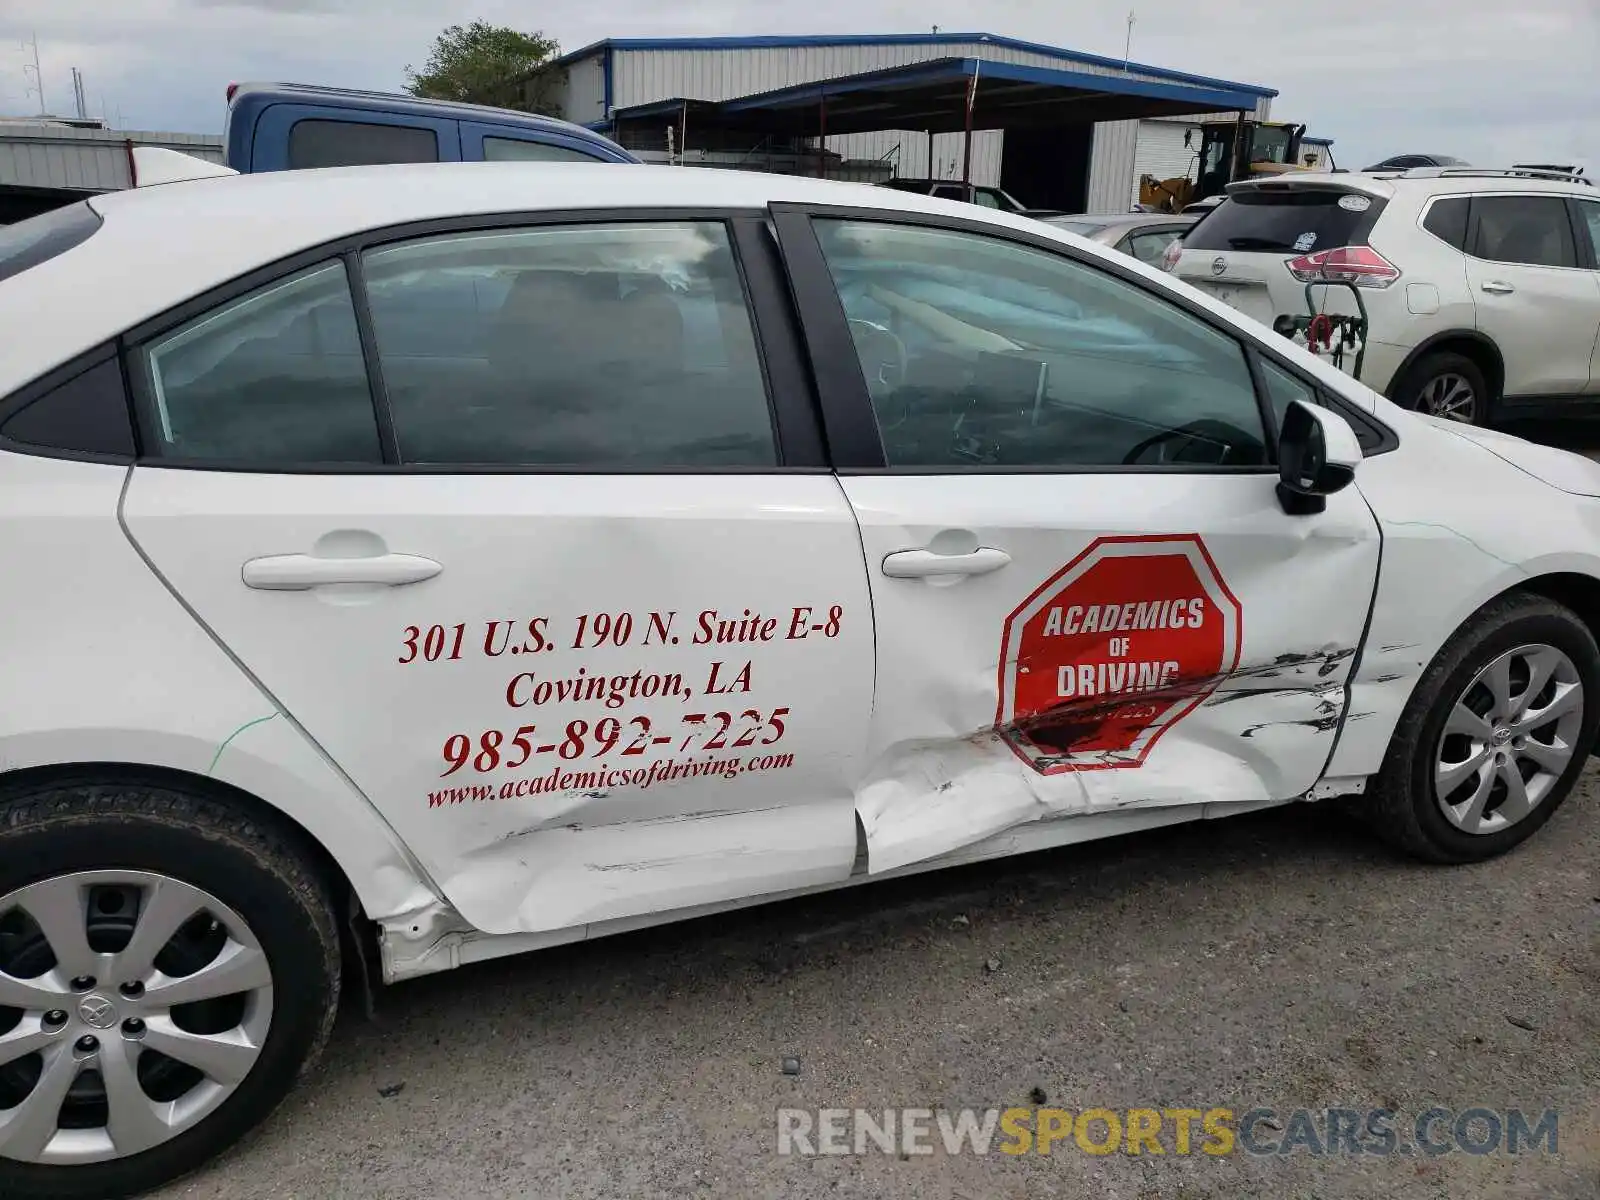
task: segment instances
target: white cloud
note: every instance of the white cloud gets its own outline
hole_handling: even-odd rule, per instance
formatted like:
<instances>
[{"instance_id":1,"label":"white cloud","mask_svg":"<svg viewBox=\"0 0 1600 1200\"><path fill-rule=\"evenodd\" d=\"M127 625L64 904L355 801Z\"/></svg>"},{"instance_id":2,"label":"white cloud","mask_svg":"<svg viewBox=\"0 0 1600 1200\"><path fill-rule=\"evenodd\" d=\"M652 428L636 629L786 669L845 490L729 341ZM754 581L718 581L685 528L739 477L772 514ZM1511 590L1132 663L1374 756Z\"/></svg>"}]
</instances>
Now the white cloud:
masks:
<instances>
[{"instance_id":1,"label":"white cloud","mask_svg":"<svg viewBox=\"0 0 1600 1200\"><path fill-rule=\"evenodd\" d=\"M229 81L272 78L396 90L406 63L420 64L441 27L476 17L529 29L531 22L570 49L607 36L920 31L936 20L945 30L978 29L1120 57L1126 28L1125 6L1046 5L1034 0L997 0L950 10L904 0L814 0L800 7L749 0L710 0L673 10L638 0L615 0L602 6L575 0L553 0L535 9L520 0L483 0L471 11L446 8L430 0L119 0L7 0L0 22L0 111L25 112L38 101L26 94L19 40L37 32L47 98L57 111L71 108L70 67L82 69L92 109L102 97L127 127L218 132ZM1307 122L1314 133L1335 138L1340 163L1357 167L1392 152L1433 150L1485 163L1574 159L1600 171L1600 126L1593 118L1600 91L1600 0L1350 0L1328 5L1295 5L1276 0L1124 0L1135 8L1134 60L1279 88L1274 115Z\"/></svg>"}]
</instances>

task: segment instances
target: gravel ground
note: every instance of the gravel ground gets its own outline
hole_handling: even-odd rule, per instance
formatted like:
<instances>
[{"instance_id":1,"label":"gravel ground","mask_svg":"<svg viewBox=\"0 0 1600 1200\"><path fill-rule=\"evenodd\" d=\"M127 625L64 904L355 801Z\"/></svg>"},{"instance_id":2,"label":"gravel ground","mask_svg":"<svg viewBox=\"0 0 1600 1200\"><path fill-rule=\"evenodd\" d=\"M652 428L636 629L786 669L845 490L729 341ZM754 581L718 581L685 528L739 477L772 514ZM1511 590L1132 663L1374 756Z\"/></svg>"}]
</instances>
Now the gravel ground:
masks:
<instances>
[{"instance_id":1,"label":"gravel ground","mask_svg":"<svg viewBox=\"0 0 1600 1200\"><path fill-rule=\"evenodd\" d=\"M348 1013L321 1068L258 1134L211 1168L163 1193L195 1200L487 1197L915 1197L938 1200L1060 1196L1116 1200L1471 1200L1478 1197L1600 1198L1600 771L1590 771L1578 793L1529 845L1487 866L1427 869L1388 855L1332 805L1309 805L947 871L468 968L385 991L376 1022ZM1559 1153L1374 1157L1088 1156L1066 1141L1052 1155L779 1157L774 1114L779 1107L1006 1106L1041 1103L1064 1106L1235 1108L1398 1108L1401 1133L1428 1106L1559 1109Z\"/></svg>"}]
</instances>

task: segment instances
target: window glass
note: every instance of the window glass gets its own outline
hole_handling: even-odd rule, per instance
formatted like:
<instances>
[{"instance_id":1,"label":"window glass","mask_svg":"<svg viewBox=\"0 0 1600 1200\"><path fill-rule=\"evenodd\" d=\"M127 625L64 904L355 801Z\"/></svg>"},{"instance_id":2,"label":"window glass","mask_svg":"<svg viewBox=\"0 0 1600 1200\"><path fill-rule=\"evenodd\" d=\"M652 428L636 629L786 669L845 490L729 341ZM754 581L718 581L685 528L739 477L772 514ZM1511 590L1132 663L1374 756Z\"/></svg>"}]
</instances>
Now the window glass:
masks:
<instances>
[{"instance_id":1,"label":"window glass","mask_svg":"<svg viewBox=\"0 0 1600 1200\"><path fill-rule=\"evenodd\" d=\"M1600 264L1600 202L1590 201L1578 201L1580 214L1586 227L1594 249L1595 261Z\"/></svg>"},{"instance_id":2,"label":"window glass","mask_svg":"<svg viewBox=\"0 0 1600 1200\"><path fill-rule=\"evenodd\" d=\"M1106 223L1080 220L1073 220L1058 218L1044 218L1045 223L1050 224L1082 236L1089 237L1106 228Z\"/></svg>"},{"instance_id":3,"label":"window glass","mask_svg":"<svg viewBox=\"0 0 1600 1200\"><path fill-rule=\"evenodd\" d=\"M1363 244L1384 202L1353 190L1297 187L1280 191L1247 191L1228 195L1189 235L1185 246L1203 250L1265 252L1290 254Z\"/></svg>"},{"instance_id":4,"label":"window glass","mask_svg":"<svg viewBox=\"0 0 1600 1200\"><path fill-rule=\"evenodd\" d=\"M1146 264L1159 265L1166 249L1172 242L1180 238L1185 230L1178 228L1134 234L1129 240L1129 253Z\"/></svg>"},{"instance_id":5,"label":"window glass","mask_svg":"<svg viewBox=\"0 0 1600 1200\"><path fill-rule=\"evenodd\" d=\"M1319 404L1318 397L1312 388L1262 357L1260 364L1265 388L1269 402L1273 410L1276 424L1280 429L1291 402L1298 400L1307 404Z\"/></svg>"},{"instance_id":6,"label":"window glass","mask_svg":"<svg viewBox=\"0 0 1600 1200\"><path fill-rule=\"evenodd\" d=\"M974 201L978 206L996 209L1003 207L997 194L989 190L979 189L974 193Z\"/></svg>"},{"instance_id":7,"label":"window glass","mask_svg":"<svg viewBox=\"0 0 1600 1200\"><path fill-rule=\"evenodd\" d=\"M627 468L692 467L771 467L777 460L769 408L752 327L726 231L720 223L660 222L558 226L469 232L411 242L367 253L364 273L384 378L404 461L434 463L503 463Z\"/></svg>"},{"instance_id":8,"label":"window glass","mask_svg":"<svg viewBox=\"0 0 1600 1200\"><path fill-rule=\"evenodd\" d=\"M1241 345L1170 302L1094 269L1048 253L980 235L879 223L824 220L817 229L856 343L890 466L1112 466L1126 464L1258 465L1268 462L1262 420Z\"/></svg>"},{"instance_id":9,"label":"window glass","mask_svg":"<svg viewBox=\"0 0 1600 1200\"><path fill-rule=\"evenodd\" d=\"M1459 251L1465 247L1470 200L1466 197L1440 199L1431 205L1424 220L1425 229Z\"/></svg>"},{"instance_id":10,"label":"window glass","mask_svg":"<svg viewBox=\"0 0 1600 1200\"><path fill-rule=\"evenodd\" d=\"M101 220L87 202L80 202L26 219L0 228L0 280L12 277L31 267L48 260L82 243L100 228Z\"/></svg>"},{"instance_id":11,"label":"window glass","mask_svg":"<svg viewBox=\"0 0 1600 1200\"><path fill-rule=\"evenodd\" d=\"M401 125L317 119L305 119L295 123L290 132L288 150L289 166L294 169L357 165L428 162L439 161L437 137L432 129Z\"/></svg>"},{"instance_id":12,"label":"window glass","mask_svg":"<svg viewBox=\"0 0 1600 1200\"><path fill-rule=\"evenodd\" d=\"M1322 396L1313 388L1262 356L1259 360L1265 391L1274 414L1275 426L1280 430L1291 401L1298 400L1307 404L1327 407ZM1342 414L1349 421L1363 451L1369 453L1381 446L1383 439L1379 430L1365 421Z\"/></svg>"},{"instance_id":13,"label":"window glass","mask_svg":"<svg viewBox=\"0 0 1600 1200\"><path fill-rule=\"evenodd\" d=\"M281 464L380 462L383 458L344 265L336 261L275 283L225 305L150 344L143 353L156 419L157 453L168 456L210 458Z\"/></svg>"},{"instance_id":14,"label":"window glass","mask_svg":"<svg viewBox=\"0 0 1600 1200\"><path fill-rule=\"evenodd\" d=\"M565 146L546 142L487 136L483 140L483 152L485 161L567 161L590 162L598 161L595 155Z\"/></svg>"},{"instance_id":15,"label":"window glass","mask_svg":"<svg viewBox=\"0 0 1600 1200\"><path fill-rule=\"evenodd\" d=\"M1577 264L1575 244L1564 198L1552 196L1489 196L1475 198L1473 209L1478 228L1473 251L1475 257L1496 262L1574 268Z\"/></svg>"}]
</instances>

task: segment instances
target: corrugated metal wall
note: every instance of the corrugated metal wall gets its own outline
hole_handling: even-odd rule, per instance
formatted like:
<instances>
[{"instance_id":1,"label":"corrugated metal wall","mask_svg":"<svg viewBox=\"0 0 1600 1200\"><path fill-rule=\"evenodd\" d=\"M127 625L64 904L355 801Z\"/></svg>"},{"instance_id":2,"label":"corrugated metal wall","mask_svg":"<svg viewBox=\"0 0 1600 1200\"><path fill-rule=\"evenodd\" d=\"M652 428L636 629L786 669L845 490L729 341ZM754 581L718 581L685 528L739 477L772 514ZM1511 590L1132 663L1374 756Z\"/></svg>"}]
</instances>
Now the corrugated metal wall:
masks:
<instances>
[{"instance_id":1,"label":"corrugated metal wall","mask_svg":"<svg viewBox=\"0 0 1600 1200\"><path fill-rule=\"evenodd\" d=\"M880 159L894 162L896 175L911 178L961 179L964 135L959 133L936 134L933 139L933 165L929 170L927 138L922 132L881 131L870 133L828 138L826 147L848 159ZM976 184L995 185L1000 181L1003 134L1001 130L979 130L973 134L971 181Z\"/></svg>"},{"instance_id":2,"label":"corrugated metal wall","mask_svg":"<svg viewBox=\"0 0 1600 1200\"><path fill-rule=\"evenodd\" d=\"M221 138L188 134L80 129L68 126L0 123L0 187L5 185L101 192L130 186L126 144L130 140L136 145L165 147L218 163L225 158Z\"/></svg>"},{"instance_id":3,"label":"corrugated metal wall","mask_svg":"<svg viewBox=\"0 0 1600 1200\"><path fill-rule=\"evenodd\" d=\"M1116 121L1096 124L1091 155L1088 195L1085 211L1089 213L1121 213L1129 210L1128 183L1132 176L1138 138L1139 120Z\"/></svg>"},{"instance_id":4,"label":"corrugated metal wall","mask_svg":"<svg viewBox=\"0 0 1600 1200\"><path fill-rule=\"evenodd\" d=\"M600 52L575 61L569 65L561 98L561 116L570 121L585 124L605 119L604 53Z\"/></svg>"}]
</instances>

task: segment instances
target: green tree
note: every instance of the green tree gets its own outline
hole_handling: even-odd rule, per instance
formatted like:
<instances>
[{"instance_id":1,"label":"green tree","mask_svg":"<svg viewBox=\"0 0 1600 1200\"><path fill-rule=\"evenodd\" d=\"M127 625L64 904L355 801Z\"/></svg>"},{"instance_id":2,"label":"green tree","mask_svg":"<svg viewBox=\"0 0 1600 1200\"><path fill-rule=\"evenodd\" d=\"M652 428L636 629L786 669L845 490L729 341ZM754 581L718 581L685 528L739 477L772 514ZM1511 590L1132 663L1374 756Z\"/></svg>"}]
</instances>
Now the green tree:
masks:
<instances>
[{"instance_id":1,"label":"green tree","mask_svg":"<svg viewBox=\"0 0 1600 1200\"><path fill-rule=\"evenodd\" d=\"M541 69L559 53L558 43L539 32L523 33L507 27L492 26L480 19L466 26L450 25L437 37L422 71L405 66L406 90L414 96L493 105L560 116L553 94L553 80Z\"/></svg>"}]
</instances>

